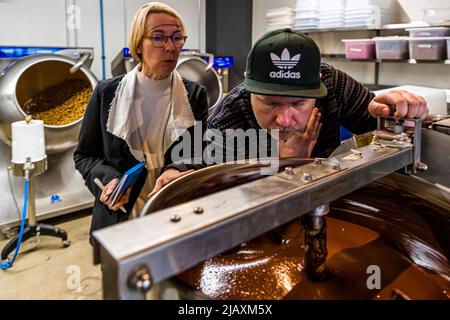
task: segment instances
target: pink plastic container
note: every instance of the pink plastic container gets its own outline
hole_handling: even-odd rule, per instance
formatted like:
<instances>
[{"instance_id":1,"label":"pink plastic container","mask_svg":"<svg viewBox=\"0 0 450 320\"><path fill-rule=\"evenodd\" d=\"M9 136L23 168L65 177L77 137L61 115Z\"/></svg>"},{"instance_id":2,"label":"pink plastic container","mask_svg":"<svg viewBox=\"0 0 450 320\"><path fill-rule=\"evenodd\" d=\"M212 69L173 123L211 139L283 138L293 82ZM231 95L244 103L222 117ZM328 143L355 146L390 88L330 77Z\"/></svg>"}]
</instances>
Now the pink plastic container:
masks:
<instances>
[{"instance_id":1,"label":"pink plastic container","mask_svg":"<svg viewBox=\"0 0 450 320\"><path fill-rule=\"evenodd\" d=\"M343 39L342 41L345 45L345 55L347 59L375 59L375 42L371 39Z\"/></svg>"}]
</instances>

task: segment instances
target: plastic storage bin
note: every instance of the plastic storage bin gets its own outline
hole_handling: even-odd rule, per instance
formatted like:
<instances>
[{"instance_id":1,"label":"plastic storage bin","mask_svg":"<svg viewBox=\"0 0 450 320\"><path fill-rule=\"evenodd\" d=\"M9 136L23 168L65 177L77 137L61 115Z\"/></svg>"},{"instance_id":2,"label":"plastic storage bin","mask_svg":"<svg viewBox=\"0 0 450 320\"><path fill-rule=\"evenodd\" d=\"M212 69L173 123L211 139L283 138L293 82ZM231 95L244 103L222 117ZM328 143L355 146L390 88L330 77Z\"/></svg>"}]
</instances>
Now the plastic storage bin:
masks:
<instances>
[{"instance_id":1,"label":"plastic storage bin","mask_svg":"<svg viewBox=\"0 0 450 320\"><path fill-rule=\"evenodd\" d=\"M449 59L450 61L450 38L449 36L446 40L447 46L447 59Z\"/></svg>"},{"instance_id":2,"label":"plastic storage bin","mask_svg":"<svg viewBox=\"0 0 450 320\"><path fill-rule=\"evenodd\" d=\"M345 55L347 59L375 59L375 44L374 40L370 39L343 39L342 41L345 45Z\"/></svg>"},{"instance_id":3,"label":"plastic storage bin","mask_svg":"<svg viewBox=\"0 0 450 320\"><path fill-rule=\"evenodd\" d=\"M405 30L410 32L409 33L410 37L414 38L429 37L442 37L449 36L450 34L450 28L446 27L429 27L425 28L410 28Z\"/></svg>"},{"instance_id":4,"label":"plastic storage bin","mask_svg":"<svg viewBox=\"0 0 450 320\"><path fill-rule=\"evenodd\" d=\"M409 46L408 37L402 37L394 36L392 37L376 37L374 38L376 49L376 59L398 60L409 59Z\"/></svg>"},{"instance_id":5,"label":"plastic storage bin","mask_svg":"<svg viewBox=\"0 0 450 320\"><path fill-rule=\"evenodd\" d=\"M411 59L422 60L442 60L446 59L446 37L425 37L423 38L410 38L409 43L410 55Z\"/></svg>"},{"instance_id":6,"label":"plastic storage bin","mask_svg":"<svg viewBox=\"0 0 450 320\"><path fill-rule=\"evenodd\" d=\"M434 1L437 5L433 6L434 7L426 8L422 9L422 17L420 20L430 23L441 23L447 21L450 15L450 6L448 2L448 0L446 5L444 5L444 1L438 1ZM440 5L439 6L439 2L442 4ZM428 1L428 2L432 2L433 1Z\"/></svg>"}]
</instances>

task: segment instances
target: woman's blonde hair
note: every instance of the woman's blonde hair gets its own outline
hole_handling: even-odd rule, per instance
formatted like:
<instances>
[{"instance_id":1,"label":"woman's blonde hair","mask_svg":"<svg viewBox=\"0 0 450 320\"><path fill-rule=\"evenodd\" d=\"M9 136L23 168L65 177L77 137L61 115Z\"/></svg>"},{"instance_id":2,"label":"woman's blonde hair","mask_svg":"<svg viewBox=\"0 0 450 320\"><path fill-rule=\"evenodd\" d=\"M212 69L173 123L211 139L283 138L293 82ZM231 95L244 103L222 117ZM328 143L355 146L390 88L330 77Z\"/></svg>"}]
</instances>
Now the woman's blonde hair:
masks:
<instances>
[{"instance_id":1,"label":"woman's blonde hair","mask_svg":"<svg viewBox=\"0 0 450 320\"><path fill-rule=\"evenodd\" d=\"M138 49L141 44L146 30L145 31L146 20L149 14L154 13L165 13L170 15L174 17L179 21L181 29L183 36L186 35L184 23L181 17L178 12L171 7L166 4L159 2L152 2L142 5L135 14L132 21L131 26L130 34L129 45L130 52L134 59L140 62L142 54L138 53Z\"/></svg>"}]
</instances>

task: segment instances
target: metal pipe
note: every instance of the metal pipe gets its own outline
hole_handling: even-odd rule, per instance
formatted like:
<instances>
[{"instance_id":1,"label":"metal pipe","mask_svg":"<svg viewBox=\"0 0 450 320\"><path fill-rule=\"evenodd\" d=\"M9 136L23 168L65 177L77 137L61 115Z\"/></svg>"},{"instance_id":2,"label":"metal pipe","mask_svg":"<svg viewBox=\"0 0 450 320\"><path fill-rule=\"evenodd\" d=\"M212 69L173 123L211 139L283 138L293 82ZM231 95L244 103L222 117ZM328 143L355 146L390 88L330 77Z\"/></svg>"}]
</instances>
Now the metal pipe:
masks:
<instances>
[{"instance_id":1,"label":"metal pipe","mask_svg":"<svg viewBox=\"0 0 450 320\"><path fill-rule=\"evenodd\" d=\"M202 48L201 37L202 33L201 32L202 19L199 17L203 17L201 10L201 0L197 0L197 8L198 20L197 18L198 23L197 28L198 28L197 32L198 36L198 40L197 38L198 43L197 47L202 51L206 51L206 49L204 48ZM203 49L205 50L202 50Z\"/></svg>"},{"instance_id":2,"label":"metal pipe","mask_svg":"<svg viewBox=\"0 0 450 320\"><path fill-rule=\"evenodd\" d=\"M323 280L326 275L327 240L326 235L327 228L326 217L329 211L329 205L325 204L318 207L309 213L303 216L301 220L305 231L304 235L305 251L304 264L303 266L306 273L310 279L317 281Z\"/></svg>"},{"instance_id":3,"label":"metal pipe","mask_svg":"<svg viewBox=\"0 0 450 320\"><path fill-rule=\"evenodd\" d=\"M206 57L208 60L208 62L204 70L205 70L205 72L210 70L213 66L214 62L214 55L210 53L201 53L193 50L189 50L187 51L183 51L182 54L183 56L189 55L201 57Z\"/></svg>"},{"instance_id":4,"label":"metal pipe","mask_svg":"<svg viewBox=\"0 0 450 320\"><path fill-rule=\"evenodd\" d=\"M124 29L124 47L127 47L128 45L127 39L128 39L127 33L128 29L127 9L126 5L125 0L122 0L123 13Z\"/></svg>"},{"instance_id":5,"label":"metal pipe","mask_svg":"<svg viewBox=\"0 0 450 320\"><path fill-rule=\"evenodd\" d=\"M25 179L28 180L28 205L27 209L28 213L28 227L32 227L36 225L36 212L35 199L34 188L32 178L34 173L33 172L35 165L32 161L31 163L31 158L27 158L26 161L23 166L24 176Z\"/></svg>"},{"instance_id":6,"label":"metal pipe","mask_svg":"<svg viewBox=\"0 0 450 320\"><path fill-rule=\"evenodd\" d=\"M103 0L100 0L100 19L101 39L101 47L102 57L101 55L102 63L102 80L105 80L106 78L105 53L105 44L104 25L104 17Z\"/></svg>"},{"instance_id":7,"label":"metal pipe","mask_svg":"<svg viewBox=\"0 0 450 320\"><path fill-rule=\"evenodd\" d=\"M36 208L35 201L34 184L32 176L32 174L29 179L28 195L29 199L28 200L28 227L32 227L36 225Z\"/></svg>"},{"instance_id":8,"label":"metal pipe","mask_svg":"<svg viewBox=\"0 0 450 320\"><path fill-rule=\"evenodd\" d=\"M214 55L209 53L204 53L206 54L202 54L207 57L208 57L208 63L206 67L205 66L205 71L209 71L213 66L214 62Z\"/></svg>"},{"instance_id":9,"label":"metal pipe","mask_svg":"<svg viewBox=\"0 0 450 320\"><path fill-rule=\"evenodd\" d=\"M77 63L70 68L69 71L72 74L76 72L81 68L88 58L90 58L90 53L86 52L84 53L83 53Z\"/></svg>"}]
</instances>

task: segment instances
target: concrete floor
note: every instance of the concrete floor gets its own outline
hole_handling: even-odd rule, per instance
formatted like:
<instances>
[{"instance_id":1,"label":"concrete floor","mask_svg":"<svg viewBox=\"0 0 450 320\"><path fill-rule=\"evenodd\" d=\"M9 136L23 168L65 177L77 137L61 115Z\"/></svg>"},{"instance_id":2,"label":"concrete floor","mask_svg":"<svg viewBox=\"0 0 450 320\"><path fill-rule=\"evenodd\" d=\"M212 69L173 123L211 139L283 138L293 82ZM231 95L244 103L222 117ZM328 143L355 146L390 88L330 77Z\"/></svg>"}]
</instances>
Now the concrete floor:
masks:
<instances>
[{"instance_id":1,"label":"concrete floor","mask_svg":"<svg viewBox=\"0 0 450 320\"><path fill-rule=\"evenodd\" d=\"M101 280L101 273L99 265L94 266L92 248L88 241L91 216L89 211L82 212L69 214L62 217L52 219L45 222L63 228L68 234L71 244L68 248L63 248L60 240L52 237L40 237L40 243L33 249L36 243L35 239L30 239L22 245L21 249L26 251L19 254L13 267L6 271L0 271L0 295L0 299L61 299L102 299ZM0 244L0 248L4 247L8 240L2 240Z\"/></svg>"}]
</instances>

